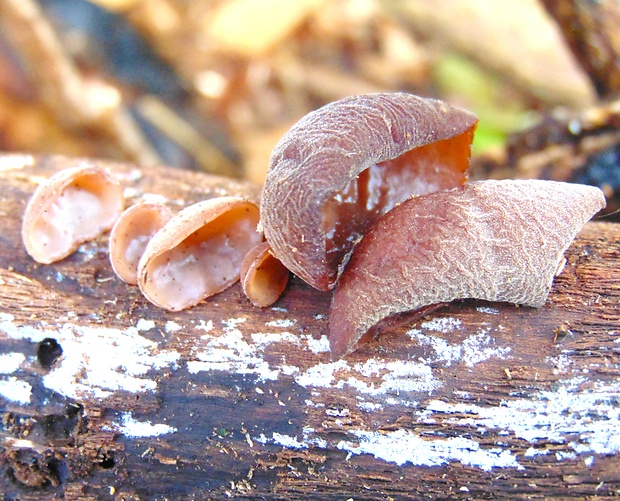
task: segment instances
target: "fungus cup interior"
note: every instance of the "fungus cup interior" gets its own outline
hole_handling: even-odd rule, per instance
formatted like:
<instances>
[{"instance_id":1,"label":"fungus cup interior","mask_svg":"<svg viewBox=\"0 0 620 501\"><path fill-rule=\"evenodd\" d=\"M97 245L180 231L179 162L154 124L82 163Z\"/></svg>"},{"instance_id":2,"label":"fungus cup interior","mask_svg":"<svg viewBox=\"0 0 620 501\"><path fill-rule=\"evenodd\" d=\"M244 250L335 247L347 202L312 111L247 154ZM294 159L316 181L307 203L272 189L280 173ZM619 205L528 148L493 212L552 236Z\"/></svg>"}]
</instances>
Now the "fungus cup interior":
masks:
<instances>
[{"instance_id":1,"label":"fungus cup interior","mask_svg":"<svg viewBox=\"0 0 620 501\"><path fill-rule=\"evenodd\" d=\"M112 227L122 211L124 204L123 190L119 183L104 170L96 167L67 169L50 178L37 189L26 210L22 234L24 242L29 253L34 259L44 264L48 264L66 257L82 243L95 237Z\"/></svg>"},{"instance_id":2,"label":"fungus cup interior","mask_svg":"<svg viewBox=\"0 0 620 501\"><path fill-rule=\"evenodd\" d=\"M240 276L243 290L250 301L257 307L265 307L274 303L281 295L286 287L290 272L271 252L270 245L266 242L262 242L248 253L241 266Z\"/></svg>"},{"instance_id":3,"label":"fungus cup interior","mask_svg":"<svg viewBox=\"0 0 620 501\"><path fill-rule=\"evenodd\" d=\"M259 218L258 207L253 203L240 199L221 211L212 209L210 202L219 203L211 199L186 209L173 218L149 243L139 265L139 285L146 297L157 305L175 312L194 305L206 298L227 288L239 279L241 262L250 249L259 243L263 237L256 230ZM188 217L195 221L188 223Z\"/></svg>"},{"instance_id":4,"label":"fungus cup interior","mask_svg":"<svg viewBox=\"0 0 620 501\"><path fill-rule=\"evenodd\" d=\"M124 211L116 222L111 232L109 253L111 264L116 274L124 281L134 285L138 283L137 272L139 263L148 243L152 238L173 216L172 211L164 205L156 203L141 203L130 207Z\"/></svg>"},{"instance_id":5,"label":"fungus cup interior","mask_svg":"<svg viewBox=\"0 0 620 501\"><path fill-rule=\"evenodd\" d=\"M457 136L414 148L395 158L375 164L364 170L356 177L351 180L323 206L323 226L328 265L334 269L340 267L341 273L347 261L347 255L374 222L397 205L411 197L448 189L463 184L467 178L466 172L469 165L470 149L474 134L474 126Z\"/></svg>"}]
</instances>

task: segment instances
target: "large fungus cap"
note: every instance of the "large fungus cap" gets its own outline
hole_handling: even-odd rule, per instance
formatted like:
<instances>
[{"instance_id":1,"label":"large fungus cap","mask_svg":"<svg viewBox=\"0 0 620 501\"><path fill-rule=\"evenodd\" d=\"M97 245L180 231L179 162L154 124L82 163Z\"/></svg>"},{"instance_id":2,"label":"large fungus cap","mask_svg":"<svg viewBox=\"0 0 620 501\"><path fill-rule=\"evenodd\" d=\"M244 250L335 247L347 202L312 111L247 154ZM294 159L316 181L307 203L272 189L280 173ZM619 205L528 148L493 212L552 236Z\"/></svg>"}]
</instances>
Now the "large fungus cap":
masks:
<instances>
[{"instance_id":1,"label":"large fungus cap","mask_svg":"<svg viewBox=\"0 0 620 501\"><path fill-rule=\"evenodd\" d=\"M63 169L39 185L26 207L22 228L22 238L28 254L40 263L47 264L63 259L77 249L79 245L98 236L112 227L124 208L123 188L108 172L100 167L86 164L78 167Z\"/></svg>"},{"instance_id":2,"label":"large fungus cap","mask_svg":"<svg viewBox=\"0 0 620 501\"><path fill-rule=\"evenodd\" d=\"M138 285L145 296L156 305L169 310L178 311L194 305L206 298L227 288L239 279L240 265L246 254L263 239L257 229L259 214L258 208L254 203L238 197L222 197L201 202L188 207L172 218L149 242L138 266Z\"/></svg>"},{"instance_id":3,"label":"large fungus cap","mask_svg":"<svg viewBox=\"0 0 620 501\"><path fill-rule=\"evenodd\" d=\"M469 162L471 144L477 119L473 114L433 99L427 99L404 93L386 93L354 96L327 105L305 116L285 134L273 151L261 201L261 228L275 255L291 270L315 288L328 291L333 288L352 248L372 223L396 205L411 196L452 188L464 183Z\"/></svg>"},{"instance_id":4,"label":"large fungus cap","mask_svg":"<svg viewBox=\"0 0 620 501\"><path fill-rule=\"evenodd\" d=\"M116 222L110 234L109 252L111 264L116 274L124 281L134 285L138 283L137 275L138 265L148 243L152 238L173 216L172 211L165 205L158 203L145 203L134 205L125 210Z\"/></svg>"},{"instance_id":5,"label":"large fungus cap","mask_svg":"<svg viewBox=\"0 0 620 501\"><path fill-rule=\"evenodd\" d=\"M544 306L554 277L563 264L563 254L585 222L605 206L605 197L600 189L590 186L539 180L490 180L472 183L450 190L413 198L397 206L375 224L356 247L333 295L330 317L330 345L333 358L338 358L356 349L359 342L369 339L380 322L389 321L396 315L463 298L469 298L513 303L536 307Z\"/></svg>"}]
</instances>

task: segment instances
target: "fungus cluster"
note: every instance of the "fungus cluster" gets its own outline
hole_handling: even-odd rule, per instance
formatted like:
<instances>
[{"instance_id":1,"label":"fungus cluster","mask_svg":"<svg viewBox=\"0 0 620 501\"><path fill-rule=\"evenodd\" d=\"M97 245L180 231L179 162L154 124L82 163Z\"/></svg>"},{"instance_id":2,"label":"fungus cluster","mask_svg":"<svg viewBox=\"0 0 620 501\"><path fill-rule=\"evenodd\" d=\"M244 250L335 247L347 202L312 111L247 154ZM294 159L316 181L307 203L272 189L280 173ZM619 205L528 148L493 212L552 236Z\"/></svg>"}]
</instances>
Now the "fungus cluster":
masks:
<instances>
[{"instance_id":1,"label":"fungus cluster","mask_svg":"<svg viewBox=\"0 0 620 501\"><path fill-rule=\"evenodd\" d=\"M305 116L284 135L273 151L259 207L243 198L223 197L194 204L174 215L164 205L140 203L124 211L122 187L103 169L85 166L60 172L38 188L26 209L22 236L29 255L43 264L65 258L83 242L111 228L110 253L113 269L126 283L137 284L150 302L175 312L189 307L239 281L251 303L262 308L275 302L286 288L290 270L318 290L334 290L330 316L330 345L333 359L345 356L407 312L420 316L439 305L464 297L539 307L545 303L554 277L563 268L563 255L581 227L606 204L604 194L596 187L537 180L517 180L466 182L470 151L477 120L473 114L438 101L399 92L355 96L331 103Z\"/></svg>"},{"instance_id":2,"label":"fungus cluster","mask_svg":"<svg viewBox=\"0 0 620 501\"><path fill-rule=\"evenodd\" d=\"M265 307L280 297L263 293L274 283L256 271L241 270L241 266L247 254L254 260L257 253L251 252L256 246L263 252L268 249L257 229L259 214L258 205L239 197L221 197L190 205L175 215L166 205L155 203L140 203L123 210L125 204L122 186L104 169L88 164L60 171L39 186L27 205L22 228L22 236L27 252L38 262L48 264L65 258L86 241L95 238L111 228L109 251L112 268L123 281L138 286L146 298L157 306L173 311L178 311L190 307L223 290L242 278L246 288L252 292L248 296L255 305L257 296L261 298L260 305ZM278 276L278 288L284 277L281 272ZM265 296L272 298L270 303Z\"/></svg>"},{"instance_id":3,"label":"fungus cluster","mask_svg":"<svg viewBox=\"0 0 620 501\"><path fill-rule=\"evenodd\" d=\"M329 104L303 118L286 133L274 149L261 200L261 228L276 258L308 283L319 290L335 290L331 305L329 335L332 358L341 358L394 322L405 312L420 316L440 304L464 297L541 307L546 301L556 271L562 268L563 254L585 222L606 205L602 190L589 186L538 180L524 181L513 180L466 183L471 144L477 120L471 113L432 99L426 99L403 93L357 95Z\"/></svg>"}]
</instances>

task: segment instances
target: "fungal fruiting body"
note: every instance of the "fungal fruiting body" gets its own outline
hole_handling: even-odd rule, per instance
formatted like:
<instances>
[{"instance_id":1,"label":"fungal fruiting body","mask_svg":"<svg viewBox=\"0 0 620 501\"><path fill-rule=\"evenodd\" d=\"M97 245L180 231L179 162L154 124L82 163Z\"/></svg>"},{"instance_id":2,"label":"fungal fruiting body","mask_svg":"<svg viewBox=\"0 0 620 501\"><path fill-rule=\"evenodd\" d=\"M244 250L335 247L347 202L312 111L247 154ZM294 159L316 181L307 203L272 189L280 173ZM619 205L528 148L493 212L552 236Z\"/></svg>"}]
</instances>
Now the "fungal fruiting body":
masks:
<instances>
[{"instance_id":1,"label":"fungal fruiting body","mask_svg":"<svg viewBox=\"0 0 620 501\"><path fill-rule=\"evenodd\" d=\"M238 197L221 197L204 201L187 207L172 218L148 243L138 266L138 284L145 297L156 305L169 310L178 311L194 305L206 298L223 290L239 280L241 262L248 252L263 239L256 229L259 217L258 207L252 202Z\"/></svg>"},{"instance_id":2,"label":"fungal fruiting body","mask_svg":"<svg viewBox=\"0 0 620 501\"><path fill-rule=\"evenodd\" d=\"M275 255L289 269L315 288L322 290L333 289L353 247L373 223L391 209L411 196L449 189L465 183L471 144L477 119L473 114L433 99L426 99L404 93L387 93L355 96L331 103L305 116L285 134L273 151L261 201L261 228Z\"/></svg>"},{"instance_id":3,"label":"fungal fruiting body","mask_svg":"<svg viewBox=\"0 0 620 501\"><path fill-rule=\"evenodd\" d=\"M26 207L22 228L22 238L28 254L40 263L47 264L63 259L77 249L79 245L98 236L112 227L124 208L124 199L122 186L105 169L87 164L78 167L63 169L39 185Z\"/></svg>"},{"instance_id":4,"label":"fungal fruiting body","mask_svg":"<svg viewBox=\"0 0 620 501\"><path fill-rule=\"evenodd\" d=\"M240 279L243 290L247 298L257 307L265 307L274 303L282 294L287 284L289 276L289 270L274 256L268 243L264 241L255 247L247 254L242 263L240 271Z\"/></svg>"},{"instance_id":5,"label":"fungal fruiting body","mask_svg":"<svg viewBox=\"0 0 620 501\"><path fill-rule=\"evenodd\" d=\"M605 197L597 187L538 180L490 180L471 183L446 191L411 198L390 211L371 228L356 247L333 295L330 318L330 344L332 357L339 358L356 349L359 342L374 336L380 322L392 319L399 314L462 298L468 298L506 302L538 307L545 303L554 277L563 264L563 254L583 225L597 212L605 207Z\"/></svg>"},{"instance_id":6,"label":"fungal fruiting body","mask_svg":"<svg viewBox=\"0 0 620 501\"><path fill-rule=\"evenodd\" d=\"M111 231L109 246L110 262L116 274L124 281L134 285L138 283L137 275L138 265L148 243L152 238L173 216L172 212L167 206L157 203L139 203L128 208L121 214Z\"/></svg>"}]
</instances>

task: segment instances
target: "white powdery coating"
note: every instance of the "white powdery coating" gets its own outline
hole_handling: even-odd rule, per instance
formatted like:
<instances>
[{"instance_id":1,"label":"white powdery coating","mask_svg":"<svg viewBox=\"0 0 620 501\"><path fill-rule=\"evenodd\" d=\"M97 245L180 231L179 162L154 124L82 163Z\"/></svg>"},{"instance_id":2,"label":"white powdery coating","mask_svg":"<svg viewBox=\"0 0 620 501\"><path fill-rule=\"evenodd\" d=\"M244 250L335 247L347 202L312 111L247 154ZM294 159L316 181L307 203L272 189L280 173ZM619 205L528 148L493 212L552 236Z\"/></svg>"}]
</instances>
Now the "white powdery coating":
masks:
<instances>
[{"instance_id":1,"label":"white powdery coating","mask_svg":"<svg viewBox=\"0 0 620 501\"><path fill-rule=\"evenodd\" d=\"M18 370L21 365L25 360L25 356L23 354L15 352L15 353L0 354L0 374L10 374Z\"/></svg>"},{"instance_id":2,"label":"white powdery coating","mask_svg":"<svg viewBox=\"0 0 620 501\"><path fill-rule=\"evenodd\" d=\"M262 434L254 440L262 444L271 443L282 446L286 448L299 450L308 448L311 446L316 446L322 448L326 448L328 445L327 441L318 437L313 436L315 431L313 428L306 427L302 429L303 435L302 440L288 435L277 432L272 432L272 438L268 438L263 434Z\"/></svg>"},{"instance_id":3,"label":"white powdery coating","mask_svg":"<svg viewBox=\"0 0 620 501\"><path fill-rule=\"evenodd\" d=\"M206 346L201 346L201 350L195 354L196 360L188 361L187 366L189 372L193 374L204 371L221 371L245 375L255 375L259 381L277 380L280 372L278 369L272 369L267 361L261 357L261 347L249 343L244 339L244 335L236 326L245 323L246 318L233 318L222 322L224 326L224 333L218 336L206 335L200 338L207 341ZM265 343L262 348L271 341L265 337Z\"/></svg>"},{"instance_id":4,"label":"white powdery coating","mask_svg":"<svg viewBox=\"0 0 620 501\"><path fill-rule=\"evenodd\" d=\"M421 324L421 328L438 332L447 333L460 329L462 324L461 320L448 317L439 317L426 321Z\"/></svg>"},{"instance_id":5,"label":"white powdery coating","mask_svg":"<svg viewBox=\"0 0 620 501\"><path fill-rule=\"evenodd\" d=\"M0 324L0 329L13 339L27 339L33 342L39 342L47 337L52 337L62 346L63 354L55 368L43 377L44 386L66 397L75 398L89 397L102 398L110 396L114 391L143 392L156 390L156 381L145 376L151 371L169 367L174 367L180 356L178 352L170 350L159 350L157 343L140 336L137 328L131 327L124 330L109 328L81 326L69 323L53 328L22 326L14 324L12 315L2 314Z\"/></svg>"},{"instance_id":6,"label":"white powdery coating","mask_svg":"<svg viewBox=\"0 0 620 501\"><path fill-rule=\"evenodd\" d=\"M485 306L481 306L476 308L477 312L488 314L495 315L499 314L499 310L495 308Z\"/></svg>"},{"instance_id":7,"label":"white powdery coating","mask_svg":"<svg viewBox=\"0 0 620 501\"><path fill-rule=\"evenodd\" d=\"M617 400L620 395L620 383L596 383L592 389L585 389L581 386L588 381L582 376L563 381L557 390L539 392L531 397L503 402L501 406L489 407L472 404L452 404L437 400L429 402L424 410L419 413L419 422L435 422L437 417L441 415L441 422L446 424L496 430L501 434L512 435L533 444L542 443L568 443L569 447L576 453L616 454L620 452L620 409L617 405ZM445 414L460 414L452 418ZM462 417L462 413L471 417Z\"/></svg>"},{"instance_id":8,"label":"white powdery coating","mask_svg":"<svg viewBox=\"0 0 620 501\"><path fill-rule=\"evenodd\" d=\"M114 429L118 431L125 436L131 438L145 438L159 436L166 434L172 433L177 431L177 429L171 426L164 424L153 424L149 421L140 422L133 418L132 413L128 412L121 415L121 419L119 424L115 424Z\"/></svg>"},{"instance_id":9,"label":"white powdery coating","mask_svg":"<svg viewBox=\"0 0 620 501\"><path fill-rule=\"evenodd\" d=\"M173 333L178 331L182 329L182 327L177 323L173 321L167 321L164 327L165 331L168 333Z\"/></svg>"},{"instance_id":10,"label":"white powdery coating","mask_svg":"<svg viewBox=\"0 0 620 501\"><path fill-rule=\"evenodd\" d=\"M275 319L277 320L270 321L265 324L266 326L271 327L278 327L289 328L294 326L297 322L296 320L286 319Z\"/></svg>"},{"instance_id":11,"label":"white powdery coating","mask_svg":"<svg viewBox=\"0 0 620 501\"><path fill-rule=\"evenodd\" d=\"M193 355L195 359L187 362L187 366L190 373L196 373L204 371L222 371L244 375L254 375L258 381L277 380L280 375L290 376L299 372L299 368L282 363L270 363L264 359L264 350L273 345L288 344L300 349L308 348L313 354L329 351L329 344L326 336L316 340L309 334L296 334L289 331L275 332L257 332L246 335L237 327L247 322L245 318L232 318L222 322L223 328L221 334L215 329L212 321L200 328L208 332L200 338L206 343L195 350ZM286 319L272 320L266 324L270 327L294 327L297 322Z\"/></svg>"},{"instance_id":12,"label":"white powdery coating","mask_svg":"<svg viewBox=\"0 0 620 501\"><path fill-rule=\"evenodd\" d=\"M147 331L153 329L156 325L154 321L151 320L141 319L137 322L136 327L136 329L140 331Z\"/></svg>"},{"instance_id":13,"label":"white powdery coating","mask_svg":"<svg viewBox=\"0 0 620 501\"><path fill-rule=\"evenodd\" d=\"M423 334L420 329L412 329L407 333L413 340L424 346L430 346L436 354L426 362L444 362L446 366L451 366L453 362L462 361L467 367L472 368L477 364L493 357L501 359L506 359L511 350L509 347L500 347L496 346L494 338L488 335L490 328L484 328L475 334L469 336L461 342L451 343L439 337ZM426 322L421 327L427 327Z\"/></svg>"},{"instance_id":14,"label":"white powdery coating","mask_svg":"<svg viewBox=\"0 0 620 501\"><path fill-rule=\"evenodd\" d=\"M329 340L327 336L323 335L318 339L315 338L310 334L303 336L306 341L308 349L315 354L330 352Z\"/></svg>"},{"instance_id":15,"label":"white powdery coating","mask_svg":"<svg viewBox=\"0 0 620 501\"><path fill-rule=\"evenodd\" d=\"M30 384L15 377L11 376L6 379L0 379L0 395L6 399L23 405L30 403L31 398L32 388Z\"/></svg>"},{"instance_id":16,"label":"white powdery coating","mask_svg":"<svg viewBox=\"0 0 620 501\"><path fill-rule=\"evenodd\" d=\"M349 365L345 360L329 363L319 363L295 376L295 383L305 387L341 389L347 387L354 388L358 393L374 396L391 393L398 394L402 392L419 392L430 393L441 386L441 382L434 378L431 367L425 364L419 364L408 361L396 361L388 362L371 359L362 364ZM370 380L373 376L379 378L377 382Z\"/></svg>"},{"instance_id":17,"label":"white powdery coating","mask_svg":"<svg viewBox=\"0 0 620 501\"><path fill-rule=\"evenodd\" d=\"M416 466L437 466L457 461L464 465L473 466L489 472L494 468L515 468L522 469L510 451L497 448L483 449L478 442L460 437L427 440L407 430L400 430L384 433L360 430L349 432L359 439L358 444L347 441L342 441L337 444L338 448L354 454L371 454L376 458L402 465L409 463Z\"/></svg>"}]
</instances>

